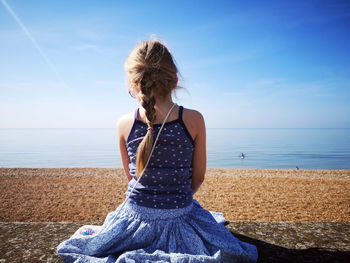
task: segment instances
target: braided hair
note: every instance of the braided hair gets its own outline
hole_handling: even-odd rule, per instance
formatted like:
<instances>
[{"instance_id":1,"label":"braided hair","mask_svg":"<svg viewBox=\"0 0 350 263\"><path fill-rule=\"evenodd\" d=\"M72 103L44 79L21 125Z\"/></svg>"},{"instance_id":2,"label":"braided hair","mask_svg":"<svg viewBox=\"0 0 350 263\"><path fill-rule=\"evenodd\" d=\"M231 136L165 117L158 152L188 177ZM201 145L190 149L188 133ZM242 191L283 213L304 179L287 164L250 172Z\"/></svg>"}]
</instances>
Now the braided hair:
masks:
<instances>
[{"instance_id":1,"label":"braided hair","mask_svg":"<svg viewBox=\"0 0 350 263\"><path fill-rule=\"evenodd\" d=\"M148 126L147 132L140 144L137 151L136 164L136 176L139 176L143 170L148 159L153 145L154 139L153 128L156 117L156 112L154 107L156 103L155 95L165 98L174 90L177 88L177 83L178 79L177 75L178 71L171 54L165 46L157 40L141 42L130 54L125 63L125 69L128 75L129 83L134 86L139 90L138 94L141 105L145 110L146 118L146 122Z\"/></svg>"}]
</instances>

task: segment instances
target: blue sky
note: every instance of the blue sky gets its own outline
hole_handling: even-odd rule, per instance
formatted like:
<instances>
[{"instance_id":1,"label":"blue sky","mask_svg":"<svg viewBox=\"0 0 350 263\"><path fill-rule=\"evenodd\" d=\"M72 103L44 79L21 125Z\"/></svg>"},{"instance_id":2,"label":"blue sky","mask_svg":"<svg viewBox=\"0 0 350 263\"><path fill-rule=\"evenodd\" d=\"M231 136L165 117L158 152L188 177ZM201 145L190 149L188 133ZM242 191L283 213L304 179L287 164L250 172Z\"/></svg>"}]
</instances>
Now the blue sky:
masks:
<instances>
[{"instance_id":1,"label":"blue sky","mask_svg":"<svg viewBox=\"0 0 350 263\"><path fill-rule=\"evenodd\" d=\"M149 39L153 33L166 42L176 61L182 76L180 83L185 89L177 91L177 103L200 111L205 116L207 128L350 128L350 3L346 1L89 1L48 1L0 0L0 128L114 128L120 116L135 109L138 105L127 93L123 64L129 53L138 42ZM19 18L23 26L14 18L14 14ZM12 15L6 4L14 11Z\"/></svg>"}]
</instances>

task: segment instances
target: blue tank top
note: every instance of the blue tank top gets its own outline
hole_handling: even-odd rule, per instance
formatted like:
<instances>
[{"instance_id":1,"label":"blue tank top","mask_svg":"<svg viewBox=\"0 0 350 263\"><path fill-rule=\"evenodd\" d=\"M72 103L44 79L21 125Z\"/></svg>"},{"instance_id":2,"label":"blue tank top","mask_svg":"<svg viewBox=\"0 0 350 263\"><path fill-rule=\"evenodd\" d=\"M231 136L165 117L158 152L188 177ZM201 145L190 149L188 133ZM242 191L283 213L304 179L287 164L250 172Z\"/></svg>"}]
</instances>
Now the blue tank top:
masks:
<instances>
[{"instance_id":1,"label":"blue tank top","mask_svg":"<svg viewBox=\"0 0 350 263\"><path fill-rule=\"evenodd\" d=\"M172 121L166 122L161 132L152 155L143 175L130 197L130 201L138 205L153 208L170 209L186 207L192 203L193 194L191 189L192 175L192 155L194 148L194 142L183 121L182 117L183 107L180 105L178 119ZM137 149L147 131L147 124L137 119L138 108L135 113L134 122L131 130L126 142L127 149L130 161L129 165L130 173L132 179L128 185L128 189L126 193L127 196L137 181L136 174L136 157ZM162 124L154 124L154 139L155 139Z\"/></svg>"}]
</instances>

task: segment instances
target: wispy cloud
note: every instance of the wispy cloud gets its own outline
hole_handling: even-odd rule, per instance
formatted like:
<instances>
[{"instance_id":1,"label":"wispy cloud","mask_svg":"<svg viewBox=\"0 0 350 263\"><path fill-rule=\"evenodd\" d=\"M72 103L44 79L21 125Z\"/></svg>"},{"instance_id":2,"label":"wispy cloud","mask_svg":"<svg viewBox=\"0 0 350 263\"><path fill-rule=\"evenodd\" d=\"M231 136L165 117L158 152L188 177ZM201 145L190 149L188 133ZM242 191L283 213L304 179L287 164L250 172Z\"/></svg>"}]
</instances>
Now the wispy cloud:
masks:
<instances>
[{"instance_id":1,"label":"wispy cloud","mask_svg":"<svg viewBox=\"0 0 350 263\"><path fill-rule=\"evenodd\" d=\"M66 86L68 86L58 71L56 67L49 58L40 46L36 40L19 18L5 0L1 0L1 1L4 6L20 27L32 43L46 63L56 76L60 82Z\"/></svg>"},{"instance_id":2,"label":"wispy cloud","mask_svg":"<svg viewBox=\"0 0 350 263\"><path fill-rule=\"evenodd\" d=\"M269 107L287 108L291 105L295 104L301 107L307 107L314 103L318 105L325 102L329 105L335 105L337 101L346 97L350 98L350 93L344 94L345 93L336 89L340 84L334 85L336 80L323 80L304 82L297 82L292 80L280 78L274 79L275 78L267 79L260 79L242 84L231 91L224 91L221 95L228 100L235 101L234 105L241 107L254 107L254 109L262 105ZM342 97L338 96L341 92ZM336 83L340 83L338 79ZM347 80L343 80L343 82L347 82Z\"/></svg>"},{"instance_id":3,"label":"wispy cloud","mask_svg":"<svg viewBox=\"0 0 350 263\"><path fill-rule=\"evenodd\" d=\"M1 96L1 102L11 99L20 100L20 99L29 100L35 98L41 98L39 99L53 97L63 99L68 97L72 97L73 94L71 88L62 84L61 82L35 82L33 81L29 82L20 81L16 82L3 82L0 84Z\"/></svg>"},{"instance_id":4,"label":"wispy cloud","mask_svg":"<svg viewBox=\"0 0 350 263\"><path fill-rule=\"evenodd\" d=\"M181 68L188 69L195 69L212 67L218 65L221 67L225 64L233 64L246 61L249 60L254 59L265 54L265 50L261 48L258 47L253 49L247 50L243 52L234 52L223 54L222 54L215 56L208 56L200 59L192 60L188 60L183 62Z\"/></svg>"},{"instance_id":5,"label":"wispy cloud","mask_svg":"<svg viewBox=\"0 0 350 263\"><path fill-rule=\"evenodd\" d=\"M87 41L96 42L102 41L103 38L99 32L86 29L79 29L78 31L77 29L77 34L78 34L80 38L87 40Z\"/></svg>"},{"instance_id":6,"label":"wispy cloud","mask_svg":"<svg viewBox=\"0 0 350 263\"><path fill-rule=\"evenodd\" d=\"M102 48L99 46L94 44L90 44L86 43L87 44L82 44L72 47L75 49L79 51L92 51L102 54L103 52Z\"/></svg>"}]
</instances>

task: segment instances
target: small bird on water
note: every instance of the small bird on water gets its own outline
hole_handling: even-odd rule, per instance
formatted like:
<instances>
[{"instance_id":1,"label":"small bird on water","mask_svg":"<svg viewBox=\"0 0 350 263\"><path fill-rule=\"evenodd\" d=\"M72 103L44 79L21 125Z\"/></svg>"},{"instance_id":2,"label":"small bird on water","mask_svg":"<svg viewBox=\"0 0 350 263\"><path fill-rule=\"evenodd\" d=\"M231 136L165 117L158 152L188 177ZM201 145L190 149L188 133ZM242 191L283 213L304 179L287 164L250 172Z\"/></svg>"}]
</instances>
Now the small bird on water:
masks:
<instances>
[{"instance_id":1,"label":"small bird on water","mask_svg":"<svg viewBox=\"0 0 350 263\"><path fill-rule=\"evenodd\" d=\"M241 159L242 159L246 158L245 157L244 153L241 153L241 157L240 155Z\"/></svg>"}]
</instances>

